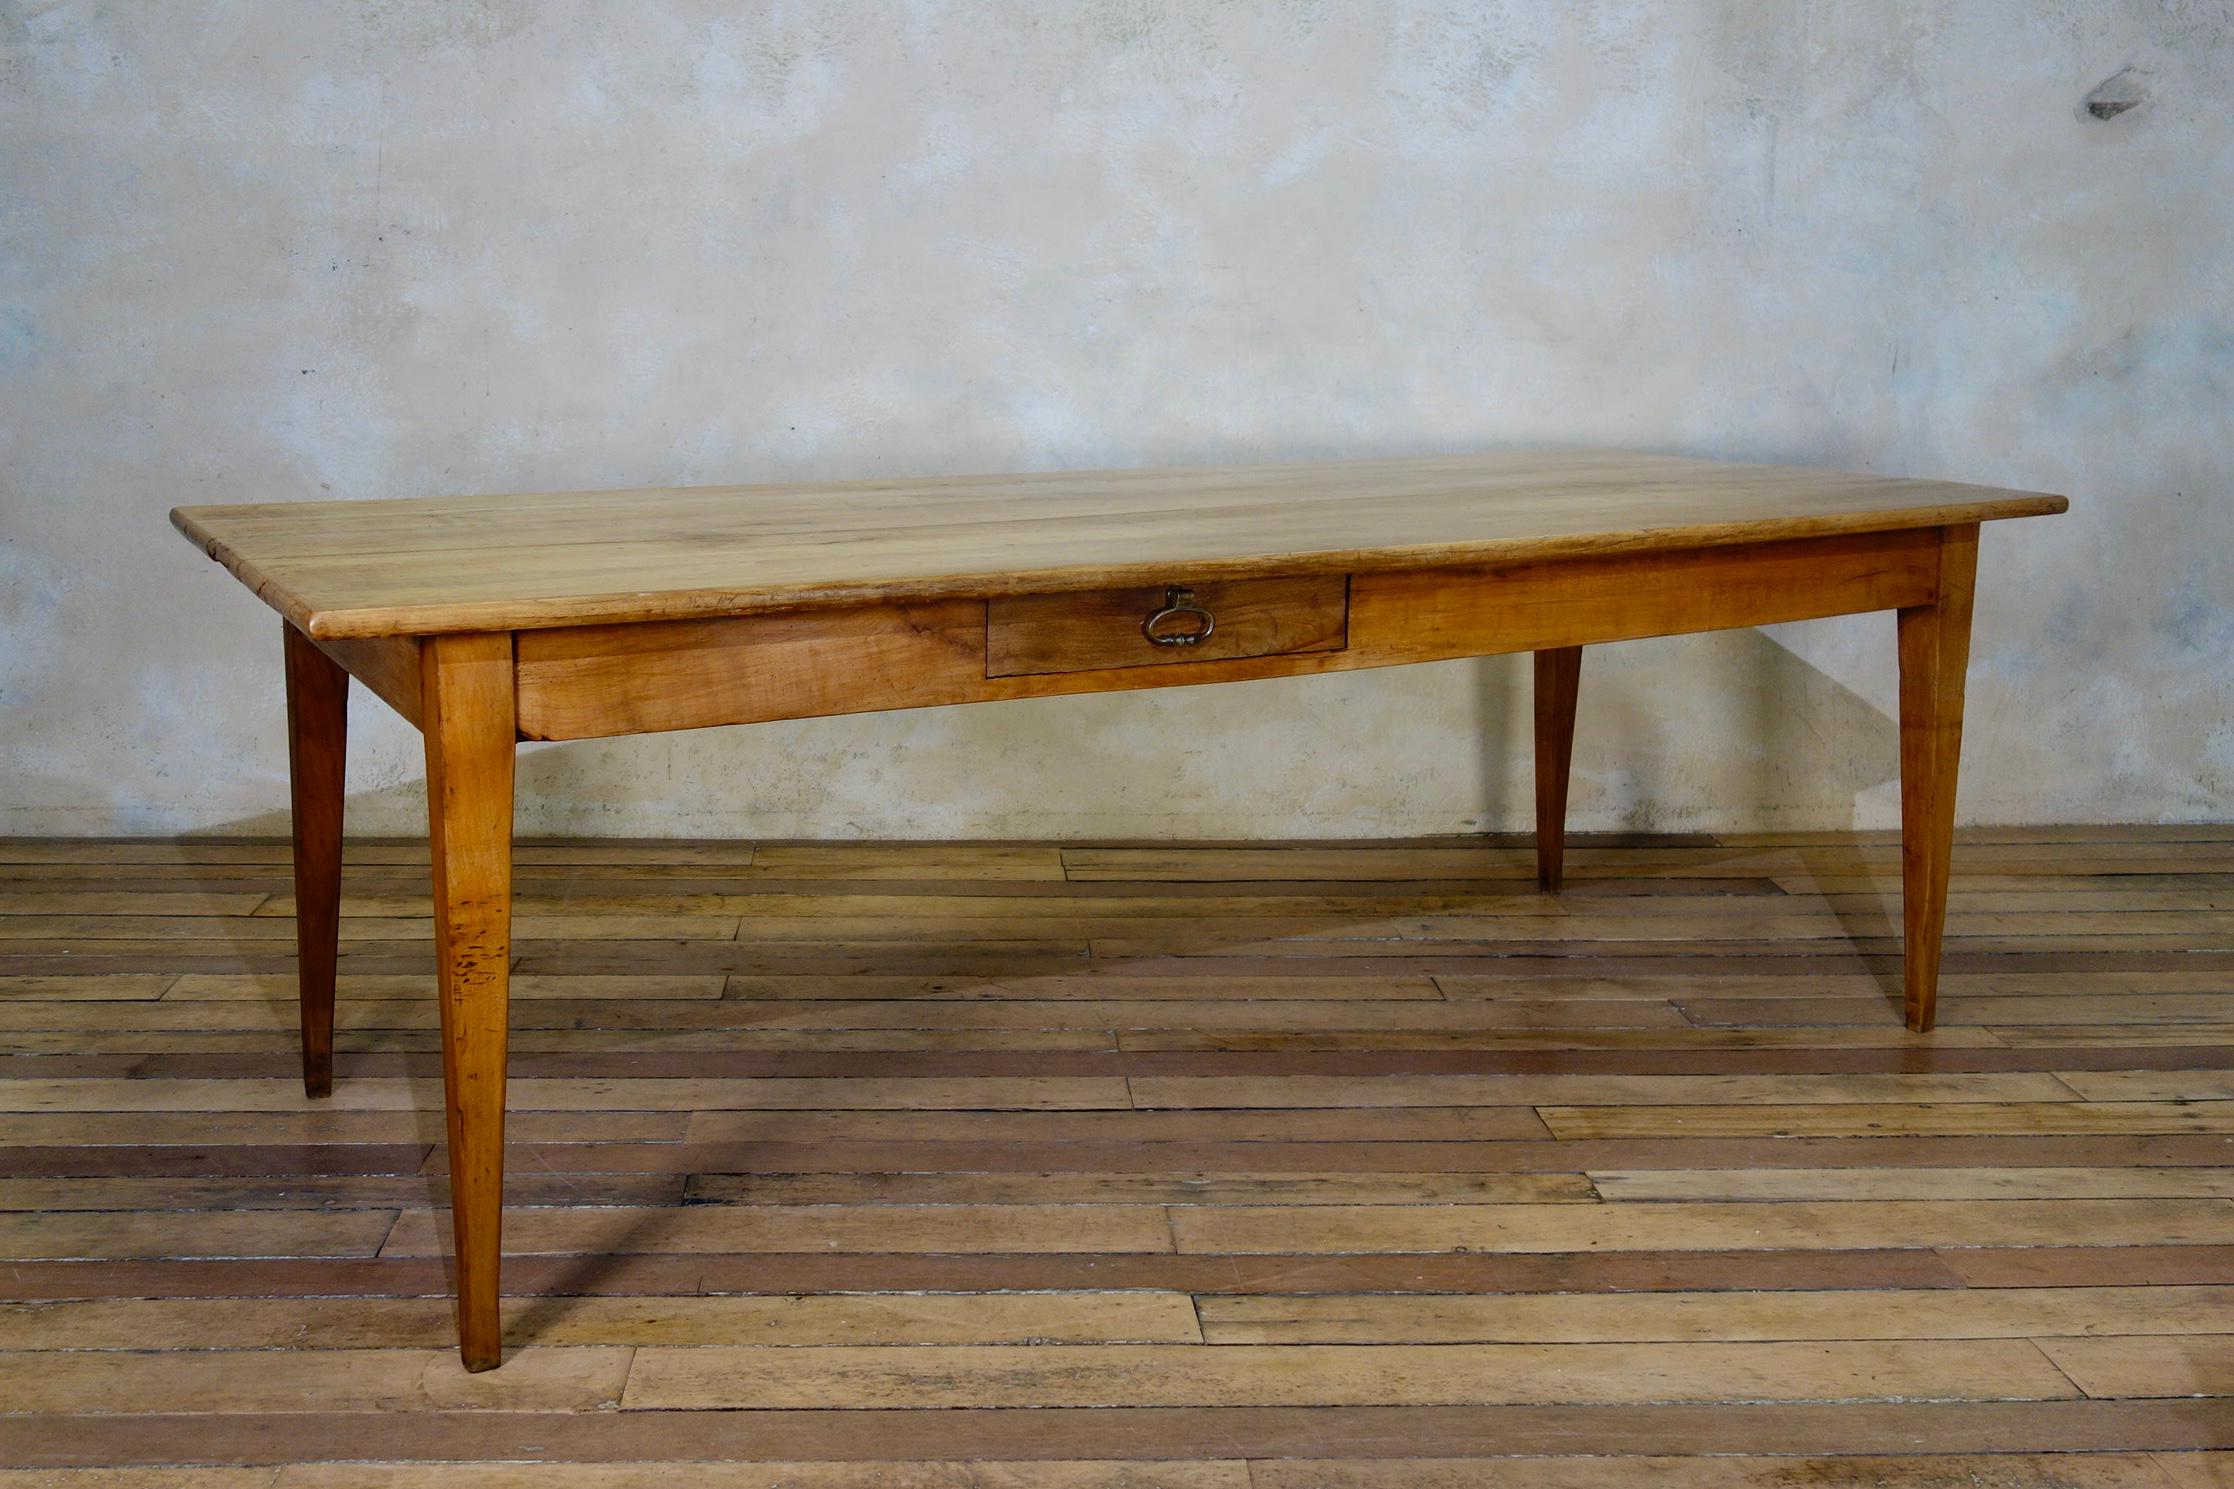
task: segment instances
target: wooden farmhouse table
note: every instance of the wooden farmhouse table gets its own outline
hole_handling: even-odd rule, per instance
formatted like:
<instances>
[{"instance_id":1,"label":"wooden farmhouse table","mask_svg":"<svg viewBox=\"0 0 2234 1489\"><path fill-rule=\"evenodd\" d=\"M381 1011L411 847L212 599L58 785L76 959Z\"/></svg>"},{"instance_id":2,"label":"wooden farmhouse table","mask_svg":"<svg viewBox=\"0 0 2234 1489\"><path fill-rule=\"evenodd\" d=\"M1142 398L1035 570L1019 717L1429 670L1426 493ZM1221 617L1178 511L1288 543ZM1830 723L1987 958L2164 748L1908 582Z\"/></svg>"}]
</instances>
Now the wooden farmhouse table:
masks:
<instances>
[{"instance_id":1,"label":"wooden farmhouse table","mask_svg":"<svg viewBox=\"0 0 2234 1489\"><path fill-rule=\"evenodd\" d=\"M1524 651L1534 653L1537 849L1541 887L1557 890L1581 647L1596 643L1882 610L1897 612L1906 1021L1930 1029L1944 916L1979 523L2065 510L2063 497L1955 484L1630 454L1561 451L1241 467L866 481L832 484L183 507L172 522L284 617L304 1081L313 1097L330 1092L347 684L352 675L424 732L460 1342L468 1370L500 1361L499 1286L515 745L521 740L564 740L999 699L1234 681Z\"/></svg>"}]
</instances>

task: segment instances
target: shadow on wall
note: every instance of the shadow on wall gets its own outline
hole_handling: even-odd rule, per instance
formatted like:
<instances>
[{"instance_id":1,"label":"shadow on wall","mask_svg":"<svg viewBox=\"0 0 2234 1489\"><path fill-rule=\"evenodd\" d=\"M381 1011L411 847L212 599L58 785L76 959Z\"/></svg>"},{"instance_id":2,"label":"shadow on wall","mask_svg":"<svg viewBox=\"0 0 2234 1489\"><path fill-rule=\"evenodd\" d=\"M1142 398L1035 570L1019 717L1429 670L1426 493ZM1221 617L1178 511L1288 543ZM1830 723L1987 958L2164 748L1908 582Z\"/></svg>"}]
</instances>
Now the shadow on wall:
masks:
<instances>
[{"instance_id":1,"label":"shadow on wall","mask_svg":"<svg viewBox=\"0 0 2234 1489\"><path fill-rule=\"evenodd\" d=\"M1846 801L1857 807L1844 826L1858 826L1860 800L1898 782L1897 722L1890 714L1761 630L1745 630L1591 647L1584 653L1577 718L1572 816L1622 803L1624 829L1683 830L1691 810L1705 810L1772 827L1799 805ZM1532 731L1521 721L1510 747L1525 750ZM1705 755L1684 740L1716 739L1720 748ZM1524 721L1526 684L1507 712Z\"/></svg>"},{"instance_id":2,"label":"shadow on wall","mask_svg":"<svg viewBox=\"0 0 2234 1489\"><path fill-rule=\"evenodd\" d=\"M1615 772L1615 797L1646 803L1700 797L1746 820L1771 823L1800 790L1856 802L1848 827L1860 826L1860 799L1898 784L1898 719L1832 677L1764 631L1746 630L1654 640L1586 651L1578 715L1575 772L1578 792L1586 769ZM1891 886L1872 896L1850 888L1830 900L1848 945L1880 937L1901 923L1899 894ZM1810 845L1803 854L1811 875L1831 874L1851 883L1871 876L1851 840ZM1672 668L1685 682L1683 697L1721 717L1687 722L1669 715L1668 689L1636 684L1634 674ZM1722 738L1727 747L1716 759L1703 763L1668 745L1684 735ZM1878 978L1889 998L1900 997L1897 964ZM1598 708L1593 709L1592 663L1599 664Z\"/></svg>"},{"instance_id":3,"label":"shadow on wall","mask_svg":"<svg viewBox=\"0 0 2234 1489\"><path fill-rule=\"evenodd\" d=\"M1532 818L1532 794L1510 792L1516 753L1532 748L1532 696L1527 678L1528 658L1524 655L1480 658L1469 664L1479 743L1474 756L1478 778L1477 800L1482 804L1479 821L1492 830L1521 816ZM1524 795L1521 801L1512 800L1512 795Z\"/></svg>"}]
</instances>

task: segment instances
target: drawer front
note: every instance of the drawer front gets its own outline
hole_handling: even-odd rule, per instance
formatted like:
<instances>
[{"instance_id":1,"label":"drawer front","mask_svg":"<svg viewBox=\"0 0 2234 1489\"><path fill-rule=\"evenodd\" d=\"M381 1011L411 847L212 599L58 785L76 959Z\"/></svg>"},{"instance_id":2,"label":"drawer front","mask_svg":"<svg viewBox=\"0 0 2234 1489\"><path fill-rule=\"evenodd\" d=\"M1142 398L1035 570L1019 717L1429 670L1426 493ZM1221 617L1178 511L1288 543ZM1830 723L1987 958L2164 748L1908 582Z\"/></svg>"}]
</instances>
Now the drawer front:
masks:
<instances>
[{"instance_id":1,"label":"drawer front","mask_svg":"<svg viewBox=\"0 0 2234 1489\"><path fill-rule=\"evenodd\" d=\"M1177 579L1171 585L1062 594L996 598L988 601L986 675L995 678L1343 650L1347 636L1348 579L1340 575L1193 584Z\"/></svg>"}]
</instances>

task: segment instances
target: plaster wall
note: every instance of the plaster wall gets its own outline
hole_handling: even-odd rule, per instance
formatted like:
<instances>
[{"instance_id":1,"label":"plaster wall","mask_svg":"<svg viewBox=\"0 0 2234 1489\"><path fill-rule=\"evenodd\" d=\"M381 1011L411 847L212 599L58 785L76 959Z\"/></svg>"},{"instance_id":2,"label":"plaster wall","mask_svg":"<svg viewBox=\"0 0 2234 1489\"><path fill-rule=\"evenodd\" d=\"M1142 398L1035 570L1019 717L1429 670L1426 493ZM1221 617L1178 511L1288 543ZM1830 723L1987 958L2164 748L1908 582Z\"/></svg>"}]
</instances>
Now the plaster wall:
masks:
<instances>
[{"instance_id":1,"label":"plaster wall","mask_svg":"<svg viewBox=\"0 0 2234 1489\"><path fill-rule=\"evenodd\" d=\"M0 832L271 830L286 805L276 619L166 527L172 504L1372 455L1563 443L1784 461L2065 491L2072 514L1987 530L1961 814L1974 821L2224 818L2234 789L2234 13L2220 0L1751 0L958 4L257 0L194 6L0 0ZM1525 662L1509 659L1220 688L1006 704L528 750L521 765L521 830L754 835L1355 835L1520 827L1528 816ZM1577 827L1885 826L1895 819L1891 620L1878 617L1609 648L1587 655L1572 815ZM360 691L350 773L353 830L413 833L423 824L417 737Z\"/></svg>"}]
</instances>

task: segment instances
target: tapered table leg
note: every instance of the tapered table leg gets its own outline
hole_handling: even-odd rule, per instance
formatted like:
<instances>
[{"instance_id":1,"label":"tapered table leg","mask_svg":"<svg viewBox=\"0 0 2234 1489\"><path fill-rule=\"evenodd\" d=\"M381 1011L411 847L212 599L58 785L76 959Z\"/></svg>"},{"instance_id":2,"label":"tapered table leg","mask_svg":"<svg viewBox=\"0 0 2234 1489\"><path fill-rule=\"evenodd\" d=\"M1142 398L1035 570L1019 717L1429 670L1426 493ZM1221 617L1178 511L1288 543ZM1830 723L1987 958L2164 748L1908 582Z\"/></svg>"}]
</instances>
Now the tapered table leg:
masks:
<instances>
[{"instance_id":1,"label":"tapered table leg","mask_svg":"<svg viewBox=\"0 0 2234 1489\"><path fill-rule=\"evenodd\" d=\"M467 1370L487 1370L500 1362L501 1332L498 1310L503 1181L513 794L516 745L512 637L502 634L434 637L423 646L422 721L426 748L439 990L460 1345Z\"/></svg>"},{"instance_id":2,"label":"tapered table leg","mask_svg":"<svg viewBox=\"0 0 2234 1489\"><path fill-rule=\"evenodd\" d=\"M342 841L348 674L291 624L283 624L291 789L293 856L303 1083L307 1095L320 1098L331 1094L333 1032Z\"/></svg>"},{"instance_id":3,"label":"tapered table leg","mask_svg":"<svg viewBox=\"0 0 2234 1489\"><path fill-rule=\"evenodd\" d=\"M1979 527L1973 524L1943 530L1939 592L1935 604L1901 609L1897 614L1899 672L1904 950L1903 973L1904 1010L1907 1027L1920 1033L1933 1027L1949 883L1956 791Z\"/></svg>"},{"instance_id":4,"label":"tapered table leg","mask_svg":"<svg viewBox=\"0 0 2234 1489\"><path fill-rule=\"evenodd\" d=\"M1536 840L1539 888L1552 893L1562 886L1564 834L1582 648L1578 646L1535 651L1534 655L1534 717Z\"/></svg>"}]
</instances>

